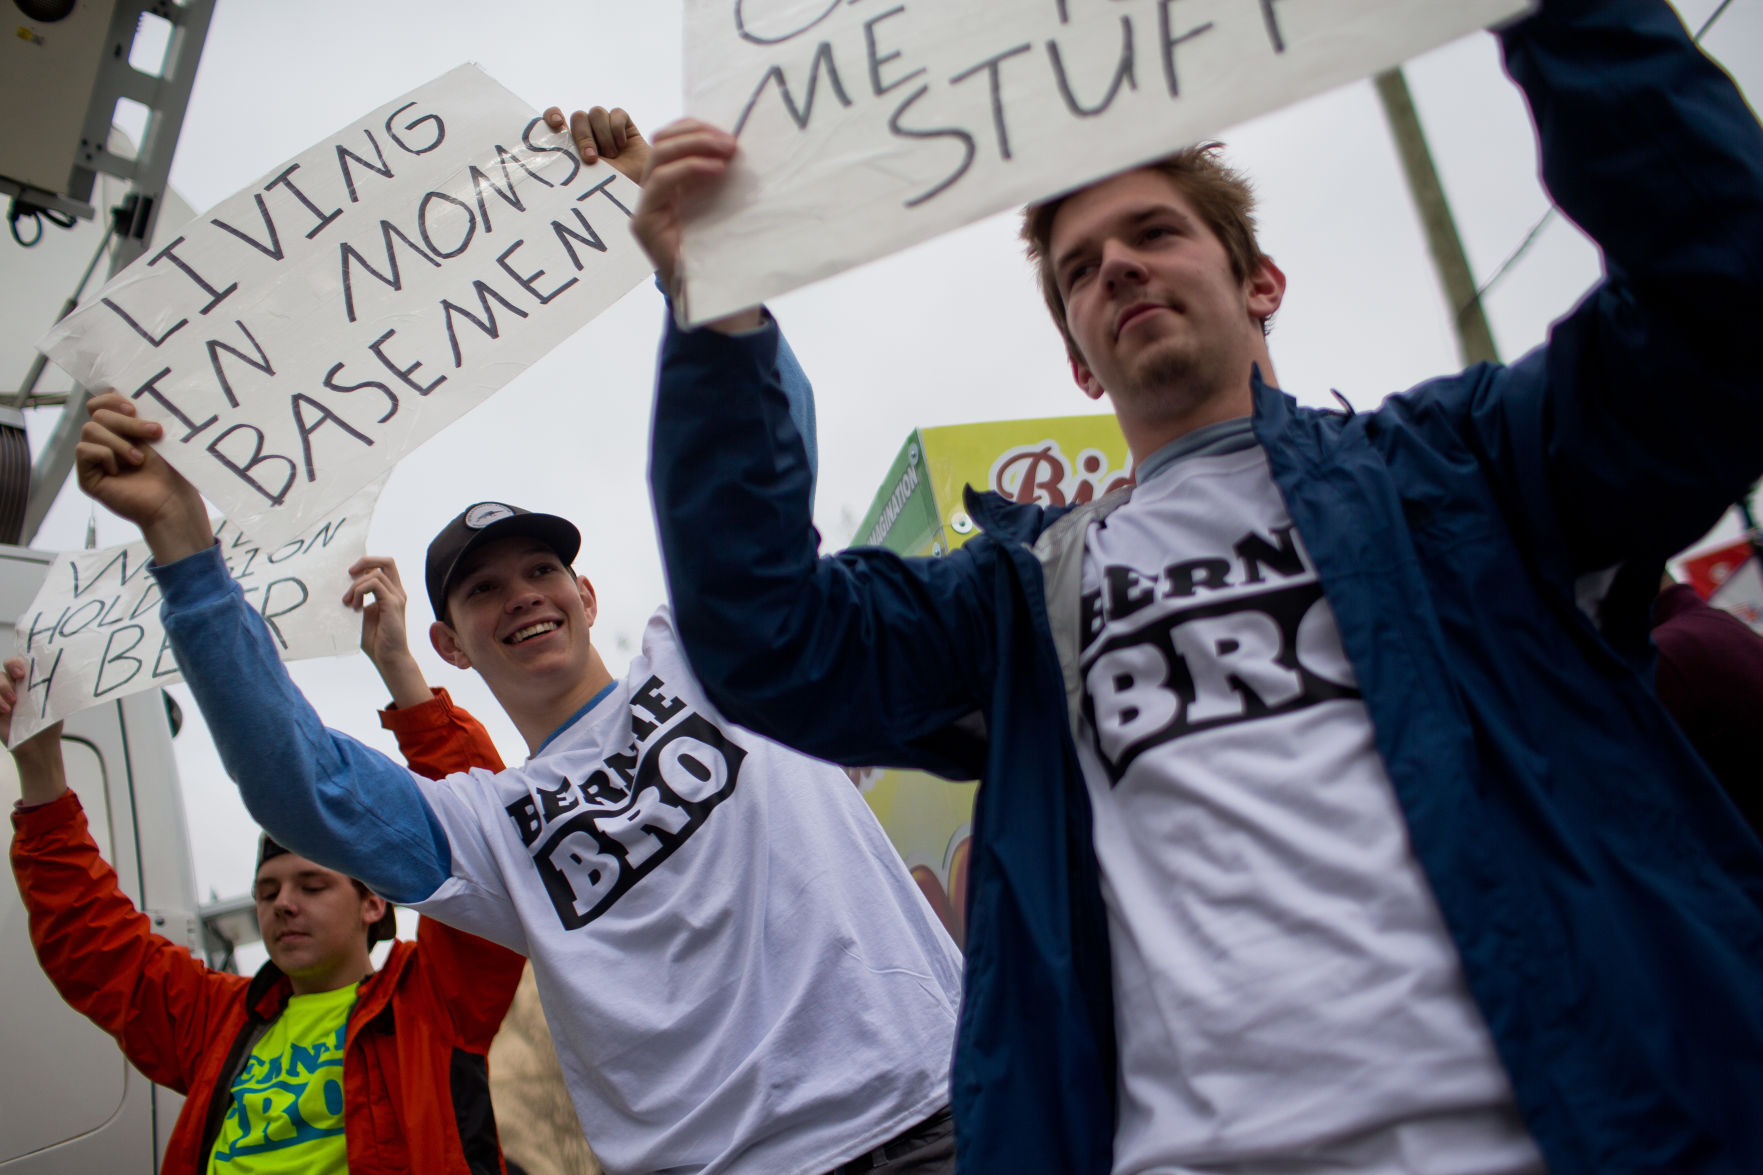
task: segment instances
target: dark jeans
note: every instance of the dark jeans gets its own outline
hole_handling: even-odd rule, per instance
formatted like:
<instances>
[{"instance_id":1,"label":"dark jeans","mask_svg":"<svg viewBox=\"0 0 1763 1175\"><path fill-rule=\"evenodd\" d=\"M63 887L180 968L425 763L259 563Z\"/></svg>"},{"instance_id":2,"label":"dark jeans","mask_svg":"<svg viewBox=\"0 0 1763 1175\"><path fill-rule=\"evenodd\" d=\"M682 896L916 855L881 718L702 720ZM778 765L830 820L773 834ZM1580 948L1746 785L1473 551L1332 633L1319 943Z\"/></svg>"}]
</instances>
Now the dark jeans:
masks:
<instances>
[{"instance_id":1,"label":"dark jeans","mask_svg":"<svg viewBox=\"0 0 1763 1175\"><path fill-rule=\"evenodd\" d=\"M953 1175L955 1168L955 1146L952 1114L947 1106L908 1130L868 1152L842 1164L827 1175L871 1175L877 1171L887 1175Z\"/></svg>"}]
</instances>

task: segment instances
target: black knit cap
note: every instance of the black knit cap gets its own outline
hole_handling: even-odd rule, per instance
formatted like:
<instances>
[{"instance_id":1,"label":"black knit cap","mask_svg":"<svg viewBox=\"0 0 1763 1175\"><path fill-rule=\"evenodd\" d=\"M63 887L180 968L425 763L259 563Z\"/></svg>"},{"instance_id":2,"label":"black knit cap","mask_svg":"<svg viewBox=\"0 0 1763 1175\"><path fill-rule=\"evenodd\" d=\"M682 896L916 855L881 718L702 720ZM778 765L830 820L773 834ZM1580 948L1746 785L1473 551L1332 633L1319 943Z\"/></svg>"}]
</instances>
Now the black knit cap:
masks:
<instances>
[{"instance_id":1,"label":"black knit cap","mask_svg":"<svg viewBox=\"0 0 1763 1175\"><path fill-rule=\"evenodd\" d=\"M580 534L574 525L557 516L532 512L500 502L481 502L468 507L448 523L429 544L426 562L426 588L435 617L446 623L446 598L460 564L469 554L488 543L510 537L532 537L554 552L566 566L572 564L580 548Z\"/></svg>"},{"instance_id":2,"label":"black knit cap","mask_svg":"<svg viewBox=\"0 0 1763 1175\"><path fill-rule=\"evenodd\" d=\"M368 944L370 948L380 941L388 941L396 938L397 931L394 906L388 900L384 915L369 928ZM291 851L272 839L267 833L262 833L260 839L257 867L259 871L265 862L279 856L287 854ZM365 886L351 877L351 882L366 891Z\"/></svg>"}]
</instances>

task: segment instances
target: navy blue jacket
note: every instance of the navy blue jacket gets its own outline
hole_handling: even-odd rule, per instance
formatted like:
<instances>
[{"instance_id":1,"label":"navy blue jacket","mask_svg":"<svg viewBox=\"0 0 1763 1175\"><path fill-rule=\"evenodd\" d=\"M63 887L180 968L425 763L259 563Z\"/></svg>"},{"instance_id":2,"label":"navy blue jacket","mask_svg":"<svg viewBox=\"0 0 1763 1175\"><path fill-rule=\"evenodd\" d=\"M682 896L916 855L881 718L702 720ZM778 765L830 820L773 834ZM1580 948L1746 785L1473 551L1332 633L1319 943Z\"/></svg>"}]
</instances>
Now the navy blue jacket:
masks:
<instances>
[{"instance_id":1,"label":"navy blue jacket","mask_svg":"<svg viewBox=\"0 0 1763 1175\"><path fill-rule=\"evenodd\" d=\"M1357 416L1310 410L1258 383L1253 426L1334 611L1407 825L1526 1119L1553 1172L1763 1172L1763 851L1652 695L1644 672L1646 611L1663 559L1695 539L1763 472L1763 376L1754 351L1763 320L1763 131L1727 78L1698 52L1663 0L1545 0L1540 12L1501 33L1509 70L1532 104L1551 194L1604 248L1607 277L1537 350L1511 367L1483 366L1428 383ZM846 763L906 765L983 781L973 824L967 974L953 1091L963 1172L1109 1171L1116 1076L1105 916L1053 629L1077 610L1076 591L1051 592L1034 549L1060 513L975 497L970 506L985 533L945 559L911 560L868 548L819 559L808 511L809 474L772 368L776 329L740 337L670 330L663 346L650 471L676 619L699 680L728 716L811 753ZM1598 627L1575 603L1583 578L1621 568Z\"/></svg>"}]
</instances>

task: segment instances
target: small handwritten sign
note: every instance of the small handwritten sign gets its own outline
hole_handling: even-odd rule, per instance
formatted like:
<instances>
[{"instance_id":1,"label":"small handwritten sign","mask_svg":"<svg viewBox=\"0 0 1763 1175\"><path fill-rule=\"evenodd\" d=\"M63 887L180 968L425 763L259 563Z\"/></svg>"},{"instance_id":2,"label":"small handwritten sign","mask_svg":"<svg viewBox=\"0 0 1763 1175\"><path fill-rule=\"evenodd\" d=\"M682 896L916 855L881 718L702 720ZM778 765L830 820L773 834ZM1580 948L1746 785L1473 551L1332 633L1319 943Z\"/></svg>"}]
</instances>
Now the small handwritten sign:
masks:
<instances>
[{"instance_id":1,"label":"small handwritten sign","mask_svg":"<svg viewBox=\"0 0 1763 1175\"><path fill-rule=\"evenodd\" d=\"M160 593L146 565L151 557L144 542L102 549L65 552L56 557L36 598L16 622L16 655L29 661L29 669L11 725L11 746L70 714L135 693L182 680L159 617ZM283 661L346 654L359 646L360 616L340 601L349 580L346 569L363 556L372 511L384 481L366 487L302 535L272 545L255 543L224 520L215 527L221 555L251 604L263 614Z\"/></svg>"},{"instance_id":2,"label":"small handwritten sign","mask_svg":"<svg viewBox=\"0 0 1763 1175\"><path fill-rule=\"evenodd\" d=\"M230 521L269 544L309 530L349 495L492 393L647 277L651 267L625 227L640 190L607 164L584 167L569 140L475 66L463 66L371 113L185 226L118 276L42 340L41 349L87 387L120 390L167 430L160 450Z\"/></svg>"},{"instance_id":3,"label":"small handwritten sign","mask_svg":"<svg viewBox=\"0 0 1763 1175\"><path fill-rule=\"evenodd\" d=\"M678 309L692 324L709 321L1002 210L1078 187L1315 93L1397 64L1421 51L1526 10L1526 0L687 0L687 112L737 133L742 149L721 192L688 223L683 250L684 286Z\"/></svg>"}]
</instances>

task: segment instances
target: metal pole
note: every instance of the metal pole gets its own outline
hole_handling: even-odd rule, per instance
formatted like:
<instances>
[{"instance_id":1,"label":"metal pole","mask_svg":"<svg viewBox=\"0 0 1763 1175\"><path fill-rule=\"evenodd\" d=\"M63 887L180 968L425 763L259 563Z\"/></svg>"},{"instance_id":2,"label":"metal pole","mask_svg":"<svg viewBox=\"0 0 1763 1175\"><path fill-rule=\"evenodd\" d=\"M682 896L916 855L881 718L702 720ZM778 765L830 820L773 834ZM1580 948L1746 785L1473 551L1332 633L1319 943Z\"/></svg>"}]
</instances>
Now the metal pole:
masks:
<instances>
[{"instance_id":1,"label":"metal pole","mask_svg":"<svg viewBox=\"0 0 1763 1175\"><path fill-rule=\"evenodd\" d=\"M104 149L113 101L95 101L88 121L82 165L130 179L133 220L127 231L119 226L108 272L112 277L146 252L154 228L199 61L213 13L215 0L189 0L177 5L155 0L119 0L113 20L111 53L95 87L95 97L131 96L150 108L149 122L135 161L119 160ZM72 467L75 448L85 416L86 390L74 387L50 436L33 465L21 543L30 544ZM126 61L140 15L150 10L174 25L161 77L152 78L132 69Z\"/></svg>"},{"instance_id":2,"label":"metal pole","mask_svg":"<svg viewBox=\"0 0 1763 1175\"><path fill-rule=\"evenodd\" d=\"M1376 88L1397 147L1411 195L1417 207L1437 273L1451 313L1461 359L1466 364L1500 361L1463 246L1436 170L1402 70L1398 68L1376 75Z\"/></svg>"}]
</instances>

